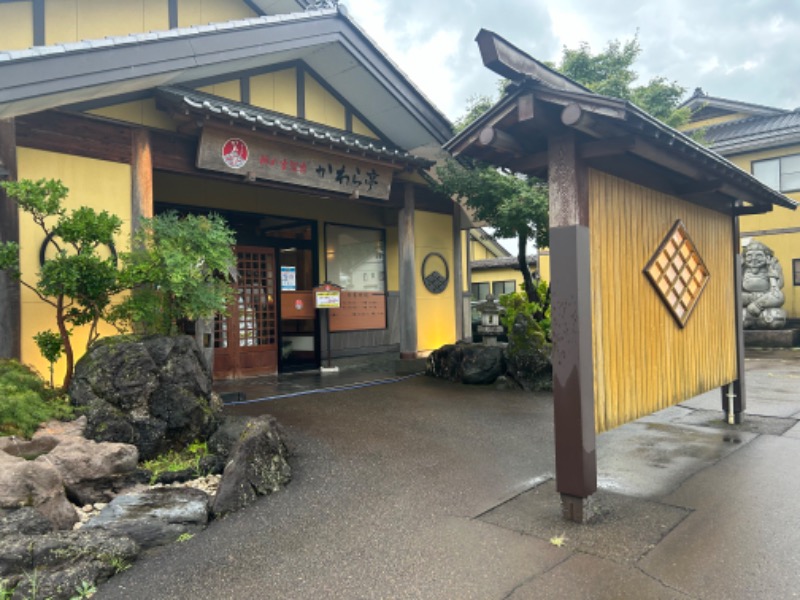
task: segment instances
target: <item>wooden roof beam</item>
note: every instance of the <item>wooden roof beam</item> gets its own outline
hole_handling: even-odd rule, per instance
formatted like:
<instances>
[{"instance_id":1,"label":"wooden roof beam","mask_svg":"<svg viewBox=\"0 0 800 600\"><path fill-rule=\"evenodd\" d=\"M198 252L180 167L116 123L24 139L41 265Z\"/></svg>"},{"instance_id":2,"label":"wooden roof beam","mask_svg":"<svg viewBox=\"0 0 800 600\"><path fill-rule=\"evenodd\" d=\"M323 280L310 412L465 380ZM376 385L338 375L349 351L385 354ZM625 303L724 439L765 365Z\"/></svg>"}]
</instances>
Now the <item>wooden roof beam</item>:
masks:
<instances>
[{"instance_id":1,"label":"wooden roof beam","mask_svg":"<svg viewBox=\"0 0 800 600\"><path fill-rule=\"evenodd\" d=\"M480 132L478 138L478 144L485 147L489 147L499 152L507 154L511 154L517 157L522 156L525 152L523 148L513 136L495 127L485 127Z\"/></svg>"},{"instance_id":2,"label":"wooden roof beam","mask_svg":"<svg viewBox=\"0 0 800 600\"><path fill-rule=\"evenodd\" d=\"M589 92L588 89L543 64L495 33L485 29L481 29L476 38L484 65L493 71L513 81L518 81L527 76L556 89L584 93Z\"/></svg>"}]
</instances>

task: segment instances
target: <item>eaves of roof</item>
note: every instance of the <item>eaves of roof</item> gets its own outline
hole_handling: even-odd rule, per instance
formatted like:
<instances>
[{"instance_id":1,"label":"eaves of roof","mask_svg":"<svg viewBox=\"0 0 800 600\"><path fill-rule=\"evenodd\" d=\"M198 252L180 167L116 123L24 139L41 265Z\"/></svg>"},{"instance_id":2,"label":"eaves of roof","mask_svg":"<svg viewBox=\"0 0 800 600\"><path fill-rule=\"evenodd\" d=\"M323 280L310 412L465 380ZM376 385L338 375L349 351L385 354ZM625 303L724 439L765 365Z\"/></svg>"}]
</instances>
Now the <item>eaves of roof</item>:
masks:
<instances>
[{"instance_id":1,"label":"eaves of roof","mask_svg":"<svg viewBox=\"0 0 800 600\"><path fill-rule=\"evenodd\" d=\"M682 103L679 108L689 107L693 112L706 107L711 107L734 112L738 112L760 116L771 116L785 113L790 111L775 107L710 96L700 93L695 93L694 95Z\"/></svg>"},{"instance_id":2,"label":"eaves of roof","mask_svg":"<svg viewBox=\"0 0 800 600\"><path fill-rule=\"evenodd\" d=\"M223 119L228 123L246 127L255 131L267 132L317 144L351 153L358 153L363 156L425 168L431 168L435 163L427 159L415 156L404 150L365 136L361 136L271 111L236 102L223 98L189 89L174 87L163 87L157 89L155 94L157 105L173 113L200 115L205 118Z\"/></svg>"},{"instance_id":3,"label":"eaves of roof","mask_svg":"<svg viewBox=\"0 0 800 600\"><path fill-rule=\"evenodd\" d=\"M489 259L475 260L470 262L470 268L473 270L485 270L499 268L510 268L518 270L519 266L518 256L510 256L509 257L505 257ZM534 255L527 255L526 260L528 266L535 266L537 263L537 257Z\"/></svg>"},{"instance_id":4,"label":"eaves of roof","mask_svg":"<svg viewBox=\"0 0 800 600\"><path fill-rule=\"evenodd\" d=\"M0 119L102 98L231 73L265 64L295 60L306 55L325 58L326 53L315 52L324 47L336 47L365 74L361 79L413 118L420 132L425 131L430 140L441 143L453 134L449 121L349 17L344 7L261 17L165 31L106 38L0 53ZM403 142L405 147L422 146L425 142L413 143L410 139ZM334 77L353 73L351 68L334 73ZM374 102L370 97L363 102Z\"/></svg>"},{"instance_id":5,"label":"eaves of roof","mask_svg":"<svg viewBox=\"0 0 800 600\"><path fill-rule=\"evenodd\" d=\"M512 88L506 96L463 131L443 145L445 149L457 154L478 143L478 136L484 128L497 122L498 116L513 109L522 95L532 93L539 100L560 106L576 105L595 118L612 122L615 127L631 136L649 140L654 146L673 155L678 162L690 162L703 168L716 178L721 176L760 201L765 206L777 205L793 209L797 208L797 203L765 185L715 152L703 146L691 138L661 122L633 104L629 102L596 94L554 89L530 78L525 78Z\"/></svg>"}]
</instances>

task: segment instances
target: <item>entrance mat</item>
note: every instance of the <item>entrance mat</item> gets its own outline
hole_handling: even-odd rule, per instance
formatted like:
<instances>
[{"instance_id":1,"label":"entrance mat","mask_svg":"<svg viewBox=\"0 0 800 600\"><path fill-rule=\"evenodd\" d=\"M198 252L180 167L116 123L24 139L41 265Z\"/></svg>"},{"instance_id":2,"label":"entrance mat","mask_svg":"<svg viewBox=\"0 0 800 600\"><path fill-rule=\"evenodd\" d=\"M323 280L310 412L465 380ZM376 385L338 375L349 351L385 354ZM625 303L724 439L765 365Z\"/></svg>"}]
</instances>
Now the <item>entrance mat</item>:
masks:
<instances>
[{"instance_id":1,"label":"entrance mat","mask_svg":"<svg viewBox=\"0 0 800 600\"><path fill-rule=\"evenodd\" d=\"M561 538L566 548L605 558L620 563L633 563L645 555L692 512L687 509L600 490L593 495L590 501L591 518L587 524L578 524L564 520L561 515L560 495L556 492L555 481L551 479L480 515L479 520L501 527L547 540L557 541Z\"/></svg>"}]
</instances>

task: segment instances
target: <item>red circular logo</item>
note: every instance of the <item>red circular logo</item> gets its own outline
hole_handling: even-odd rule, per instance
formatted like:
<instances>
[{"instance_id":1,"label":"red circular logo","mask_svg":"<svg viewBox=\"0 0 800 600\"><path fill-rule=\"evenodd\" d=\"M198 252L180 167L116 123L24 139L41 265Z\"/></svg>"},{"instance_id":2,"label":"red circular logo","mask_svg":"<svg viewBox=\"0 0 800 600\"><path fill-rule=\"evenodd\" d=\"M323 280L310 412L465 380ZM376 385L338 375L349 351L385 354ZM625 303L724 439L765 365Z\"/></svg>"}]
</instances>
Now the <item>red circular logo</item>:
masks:
<instances>
[{"instance_id":1,"label":"red circular logo","mask_svg":"<svg viewBox=\"0 0 800 600\"><path fill-rule=\"evenodd\" d=\"M247 162L249 154L247 145L244 141L238 138L231 138L226 141L222 148L222 159L227 166L234 169L241 169Z\"/></svg>"},{"instance_id":2,"label":"red circular logo","mask_svg":"<svg viewBox=\"0 0 800 600\"><path fill-rule=\"evenodd\" d=\"M295 309L299 311L303 309L304 305L303 301L301 299L297 299L295 302Z\"/></svg>"}]
</instances>

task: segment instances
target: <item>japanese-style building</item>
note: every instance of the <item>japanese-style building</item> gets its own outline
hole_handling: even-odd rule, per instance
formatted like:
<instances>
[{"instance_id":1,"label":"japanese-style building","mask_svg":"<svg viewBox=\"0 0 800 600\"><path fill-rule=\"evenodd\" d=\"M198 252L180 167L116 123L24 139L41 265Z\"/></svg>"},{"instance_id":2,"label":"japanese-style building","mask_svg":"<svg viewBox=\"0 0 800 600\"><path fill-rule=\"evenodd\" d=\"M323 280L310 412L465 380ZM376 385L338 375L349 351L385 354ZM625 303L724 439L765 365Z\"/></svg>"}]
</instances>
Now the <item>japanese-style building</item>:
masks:
<instances>
[{"instance_id":1,"label":"japanese-style building","mask_svg":"<svg viewBox=\"0 0 800 600\"><path fill-rule=\"evenodd\" d=\"M0 16L5 24L0 43L0 175L8 180L58 178L69 188L68 209L87 206L117 214L125 223L118 247L126 249L139 219L166 211L221 214L236 233L238 263L237 298L229 317L216 319L213 335L215 377L224 378L316 368L327 358L320 312L315 310L312 289L327 280L344 287L340 308L329 310L330 356L334 364L397 357L414 357L463 337L468 296L465 243L469 220L457 204L431 191L426 176L452 132L451 124L336 3L286 0L130 0L123 3L91 0L21 0L0 2ZM51 310L26 289L0 279L0 354L45 368L31 337L54 325ZM20 241L22 277L35 278L43 236L9 198L0 197L0 240Z\"/></svg>"}]
</instances>

